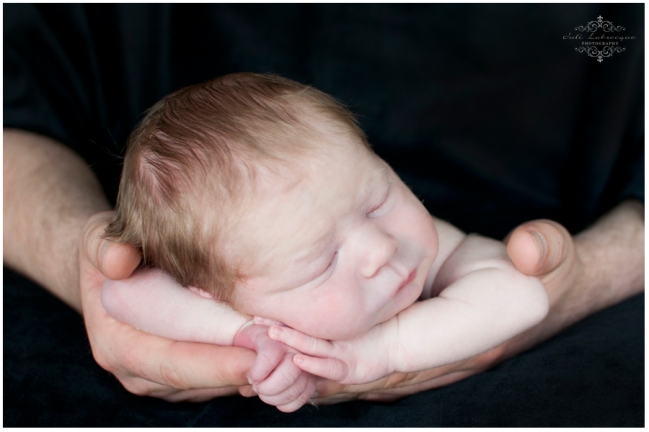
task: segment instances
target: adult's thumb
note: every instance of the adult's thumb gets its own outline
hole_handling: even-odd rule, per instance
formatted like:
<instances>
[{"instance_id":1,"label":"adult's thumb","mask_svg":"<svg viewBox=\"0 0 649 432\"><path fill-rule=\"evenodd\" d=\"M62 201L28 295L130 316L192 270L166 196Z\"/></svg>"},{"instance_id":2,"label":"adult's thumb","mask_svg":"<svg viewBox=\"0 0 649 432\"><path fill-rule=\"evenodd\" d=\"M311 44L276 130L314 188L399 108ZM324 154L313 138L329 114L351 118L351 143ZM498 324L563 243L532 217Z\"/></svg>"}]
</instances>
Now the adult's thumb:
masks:
<instances>
[{"instance_id":1,"label":"adult's thumb","mask_svg":"<svg viewBox=\"0 0 649 432\"><path fill-rule=\"evenodd\" d=\"M574 248L572 236L562 225L550 220L537 220L522 224L518 227L505 239L508 253L514 264L525 275L541 277L554 271L566 261Z\"/></svg>"},{"instance_id":2,"label":"adult's thumb","mask_svg":"<svg viewBox=\"0 0 649 432\"><path fill-rule=\"evenodd\" d=\"M80 246L82 250L81 252L92 265L109 279L118 280L128 278L138 266L141 260L141 255L138 249L131 245L113 242L104 238L103 235L113 216L113 212L102 212L94 215L89 218L86 224Z\"/></svg>"}]
</instances>

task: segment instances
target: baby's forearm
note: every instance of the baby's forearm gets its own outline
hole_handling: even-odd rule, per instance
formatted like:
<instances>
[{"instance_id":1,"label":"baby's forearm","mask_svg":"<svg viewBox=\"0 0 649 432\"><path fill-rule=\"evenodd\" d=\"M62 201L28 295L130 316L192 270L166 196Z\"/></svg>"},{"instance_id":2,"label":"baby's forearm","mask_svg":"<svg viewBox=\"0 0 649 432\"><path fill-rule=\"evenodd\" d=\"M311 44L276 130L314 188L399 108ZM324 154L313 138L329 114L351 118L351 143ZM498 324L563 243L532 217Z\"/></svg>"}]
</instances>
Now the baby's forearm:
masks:
<instances>
[{"instance_id":1,"label":"baby's forearm","mask_svg":"<svg viewBox=\"0 0 649 432\"><path fill-rule=\"evenodd\" d=\"M150 269L141 269L128 279L121 281L108 281L102 289L102 304L110 316L120 321L152 334L179 341L201 342L227 346L232 345L236 334L249 319L235 311L226 304L202 297L181 286L169 276L158 270Z\"/></svg>"},{"instance_id":2,"label":"baby's forearm","mask_svg":"<svg viewBox=\"0 0 649 432\"><path fill-rule=\"evenodd\" d=\"M542 284L538 279L526 276L511 268L484 268L470 273L451 284L438 297L414 304L394 318L398 344L394 356L393 370L401 372L414 372L452 363L475 356L496 346L540 322L548 312L548 299Z\"/></svg>"}]
</instances>

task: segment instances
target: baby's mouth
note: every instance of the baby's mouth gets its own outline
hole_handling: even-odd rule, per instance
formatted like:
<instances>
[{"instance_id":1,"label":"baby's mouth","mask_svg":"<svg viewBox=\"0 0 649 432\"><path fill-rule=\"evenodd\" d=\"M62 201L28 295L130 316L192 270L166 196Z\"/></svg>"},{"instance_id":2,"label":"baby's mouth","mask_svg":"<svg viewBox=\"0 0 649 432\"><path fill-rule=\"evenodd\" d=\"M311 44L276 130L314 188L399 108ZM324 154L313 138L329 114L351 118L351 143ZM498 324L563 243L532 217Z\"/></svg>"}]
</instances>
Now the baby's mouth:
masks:
<instances>
[{"instance_id":1,"label":"baby's mouth","mask_svg":"<svg viewBox=\"0 0 649 432\"><path fill-rule=\"evenodd\" d=\"M401 290L415 279L417 274L417 269L415 268L410 274L402 283L397 290L397 292Z\"/></svg>"}]
</instances>

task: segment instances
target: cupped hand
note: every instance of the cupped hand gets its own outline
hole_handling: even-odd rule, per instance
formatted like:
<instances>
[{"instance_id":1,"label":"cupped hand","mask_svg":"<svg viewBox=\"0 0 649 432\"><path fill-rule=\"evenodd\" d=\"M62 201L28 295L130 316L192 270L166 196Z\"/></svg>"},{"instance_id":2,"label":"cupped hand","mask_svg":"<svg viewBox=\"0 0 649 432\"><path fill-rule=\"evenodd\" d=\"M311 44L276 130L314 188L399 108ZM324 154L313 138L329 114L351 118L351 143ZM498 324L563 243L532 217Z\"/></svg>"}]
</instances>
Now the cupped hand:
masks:
<instances>
[{"instance_id":1,"label":"cupped hand","mask_svg":"<svg viewBox=\"0 0 649 432\"><path fill-rule=\"evenodd\" d=\"M129 392L139 395L156 397L171 401L204 401L219 396L236 394L239 386L248 384L245 376L255 360L255 353L247 349L235 347L224 347L208 344L174 341L145 333L111 318L102 307L100 296L102 286L107 277L113 279L126 279L140 263L141 257L137 249L127 245L113 243L101 238L112 216L112 212L103 212L92 216L87 222L79 247L80 293L84 319L94 358L101 367L112 373Z\"/></svg>"},{"instance_id":2,"label":"cupped hand","mask_svg":"<svg viewBox=\"0 0 649 432\"><path fill-rule=\"evenodd\" d=\"M545 219L526 223L515 229L505 240L510 257L519 270L527 275L539 277L544 284L550 300L550 313L541 323L511 340L491 350L467 360L416 373L395 373L371 383L360 385L345 385L323 379L318 382L317 392L319 397L315 402L321 404L331 404L353 399L359 399L383 402L389 402L410 394L447 385L486 370L507 358L520 352L536 344L578 320L574 313L574 306L579 299L575 288L583 273L583 266L576 251L574 239L562 225Z\"/></svg>"}]
</instances>

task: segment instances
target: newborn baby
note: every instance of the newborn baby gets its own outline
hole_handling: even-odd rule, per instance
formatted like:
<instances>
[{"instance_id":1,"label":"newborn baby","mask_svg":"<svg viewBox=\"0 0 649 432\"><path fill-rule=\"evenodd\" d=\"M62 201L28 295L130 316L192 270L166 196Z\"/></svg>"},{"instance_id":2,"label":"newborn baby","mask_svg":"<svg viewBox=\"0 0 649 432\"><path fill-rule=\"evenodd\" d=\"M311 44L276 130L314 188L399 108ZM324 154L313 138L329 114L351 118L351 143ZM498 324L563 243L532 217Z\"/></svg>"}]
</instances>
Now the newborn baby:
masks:
<instances>
[{"instance_id":1,"label":"newborn baby","mask_svg":"<svg viewBox=\"0 0 649 432\"><path fill-rule=\"evenodd\" d=\"M371 150L353 115L330 96L307 86L272 75L232 74L177 91L155 105L129 139L115 217L106 238L139 246L147 266L125 281L108 281L102 290L102 303L111 316L151 333L177 340L244 346L258 351L258 358L247 376L262 400L284 411L294 411L308 401L315 388L315 375L348 384L368 383L394 372L414 372L459 361L487 351L541 321L548 311L548 299L540 280L519 273L508 258L504 243L463 232L431 215L392 169Z\"/></svg>"}]
</instances>

